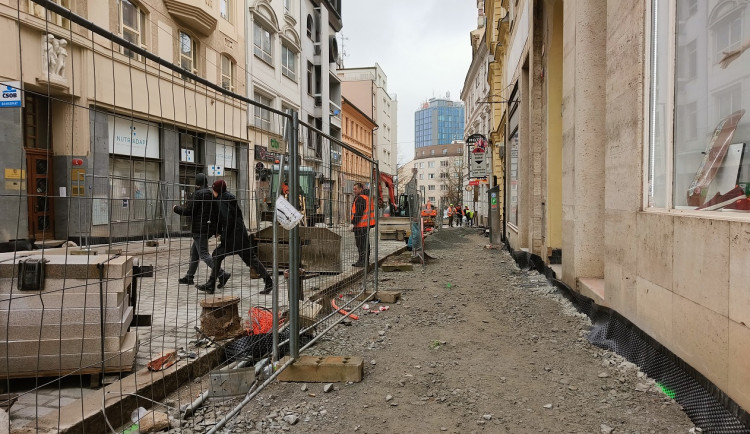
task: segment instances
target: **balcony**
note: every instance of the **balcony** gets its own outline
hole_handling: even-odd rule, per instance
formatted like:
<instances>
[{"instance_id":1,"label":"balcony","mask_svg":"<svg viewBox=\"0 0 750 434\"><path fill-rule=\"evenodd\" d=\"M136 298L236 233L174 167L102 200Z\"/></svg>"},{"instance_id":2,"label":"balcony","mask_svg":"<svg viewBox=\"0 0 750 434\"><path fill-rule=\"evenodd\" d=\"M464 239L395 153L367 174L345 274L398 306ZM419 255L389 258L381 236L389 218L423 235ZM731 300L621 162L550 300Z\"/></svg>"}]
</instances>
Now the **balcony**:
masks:
<instances>
[{"instance_id":1,"label":"balcony","mask_svg":"<svg viewBox=\"0 0 750 434\"><path fill-rule=\"evenodd\" d=\"M334 126L340 129L342 124L341 115L341 108L336 104L332 101L329 101L329 119L330 125Z\"/></svg>"},{"instance_id":2,"label":"balcony","mask_svg":"<svg viewBox=\"0 0 750 434\"><path fill-rule=\"evenodd\" d=\"M197 33L202 36L208 36L215 30L218 19L213 15L213 11L208 2L210 0L164 0L164 3L169 13L176 22Z\"/></svg>"}]
</instances>

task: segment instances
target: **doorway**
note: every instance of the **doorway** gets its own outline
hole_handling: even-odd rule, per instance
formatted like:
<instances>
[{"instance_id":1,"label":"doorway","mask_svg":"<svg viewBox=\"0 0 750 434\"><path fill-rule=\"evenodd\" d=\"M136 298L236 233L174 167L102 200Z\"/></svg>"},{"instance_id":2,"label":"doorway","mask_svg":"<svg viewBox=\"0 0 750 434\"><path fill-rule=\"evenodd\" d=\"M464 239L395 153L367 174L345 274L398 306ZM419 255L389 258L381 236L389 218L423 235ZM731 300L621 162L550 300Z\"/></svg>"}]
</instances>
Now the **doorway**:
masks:
<instances>
[{"instance_id":1,"label":"doorway","mask_svg":"<svg viewBox=\"0 0 750 434\"><path fill-rule=\"evenodd\" d=\"M53 190L53 182L50 127L51 123L51 113L48 99L38 95L31 95L27 93L25 97L25 105L23 110L24 134L24 148L26 157L28 222L28 238L36 240L53 239L55 234L54 225L54 202L50 194Z\"/></svg>"}]
</instances>

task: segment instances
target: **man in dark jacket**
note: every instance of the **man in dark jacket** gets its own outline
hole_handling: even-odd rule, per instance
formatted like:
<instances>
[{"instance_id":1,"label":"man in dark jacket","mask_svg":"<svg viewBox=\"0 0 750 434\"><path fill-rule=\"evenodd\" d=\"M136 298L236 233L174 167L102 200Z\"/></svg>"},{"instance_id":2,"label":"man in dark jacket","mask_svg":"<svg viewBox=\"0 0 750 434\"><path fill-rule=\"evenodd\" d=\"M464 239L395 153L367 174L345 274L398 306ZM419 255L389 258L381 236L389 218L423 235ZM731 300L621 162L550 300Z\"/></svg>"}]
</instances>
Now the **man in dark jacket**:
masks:
<instances>
[{"instance_id":1,"label":"man in dark jacket","mask_svg":"<svg viewBox=\"0 0 750 434\"><path fill-rule=\"evenodd\" d=\"M193 241L190 252L190 263L186 275L178 280L180 284L193 284L195 274L199 264L199 259L204 261L213 272L215 264L212 257L208 250L208 238L213 235L213 231L209 227L216 219L218 209L213 200L213 195L208 187L206 175L199 172L196 176L196 185L197 189L184 206L179 205L173 206L173 211L179 215L191 217L191 234ZM219 274L224 283L230 275L219 268Z\"/></svg>"},{"instance_id":2,"label":"man in dark jacket","mask_svg":"<svg viewBox=\"0 0 750 434\"><path fill-rule=\"evenodd\" d=\"M214 270L219 269L225 257L234 254L239 255L245 264L255 269L264 281L264 289L259 292L263 294L269 294L273 288L273 279L259 260L253 247L247 230L244 224L242 212L234 195L228 192L225 180L218 180L213 183L212 190L214 200L218 205L217 233L221 235L221 244L213 251L215 266ZM200 290L209 293L213 293L217 277L214 272L206 284L196 286Z\"/></svg>"}]
</instances>

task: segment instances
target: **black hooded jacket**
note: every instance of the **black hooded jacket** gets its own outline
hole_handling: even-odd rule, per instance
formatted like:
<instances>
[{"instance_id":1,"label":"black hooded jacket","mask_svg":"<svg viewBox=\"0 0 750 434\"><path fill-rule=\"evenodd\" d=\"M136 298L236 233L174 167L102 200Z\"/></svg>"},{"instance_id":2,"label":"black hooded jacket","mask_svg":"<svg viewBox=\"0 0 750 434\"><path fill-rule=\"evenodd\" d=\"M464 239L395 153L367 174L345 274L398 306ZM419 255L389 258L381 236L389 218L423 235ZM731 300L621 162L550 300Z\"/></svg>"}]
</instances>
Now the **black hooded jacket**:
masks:
<instances>
[{"instance_id":1,"label":"black hooded jacket","mask_svg":"<svg viewBox=\"0 0 750 434\"><path fill-rule=\"evenodd\" d=\"M174 212L180 215L191 217L191 233L196 235L201 234L205 234L209 237L216 233L217 207L210 188L206 184L206 180L205 175L199 174L196 182L200 188L193 193L184 206L179 205L174 208Z\"/></svg>"},{"instance_id":2,"label":"black hooded jacket","mask_svg":"<svg viewBox=\"0 0 750 434\"><path fill-rule=\"evenodd\" d=\"M218 228L217 232L221 235L222 244L224 244L227 252L234 252L250 248L251 246L251 241L243 220L243 215L235 196L225 190L214 200L218 207L218 218L217 222Z\"/></svg>"}]
</instances>

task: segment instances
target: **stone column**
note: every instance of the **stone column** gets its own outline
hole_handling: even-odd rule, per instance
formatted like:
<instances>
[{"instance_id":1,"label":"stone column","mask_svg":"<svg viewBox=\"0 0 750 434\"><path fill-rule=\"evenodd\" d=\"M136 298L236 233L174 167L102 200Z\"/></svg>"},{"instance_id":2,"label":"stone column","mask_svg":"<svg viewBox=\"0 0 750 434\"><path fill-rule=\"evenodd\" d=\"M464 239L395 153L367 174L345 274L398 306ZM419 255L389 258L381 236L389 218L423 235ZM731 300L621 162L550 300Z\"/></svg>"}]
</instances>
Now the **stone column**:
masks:
<instances>
[{"instance_id":1,"label":"stone column","mask_svg":"<svg viewBox=\"0 0 750 434\"><path fill-rule=\"evenodd\" d=\"M565 1L564 12L564 39L563 134L563 281L575 288L577 278L603 278L605 246L604 239L605 147L607 136L605 121L606 97L605 90L606 68L606 3L599 0Z\"/></svg>"}]
</instances>

